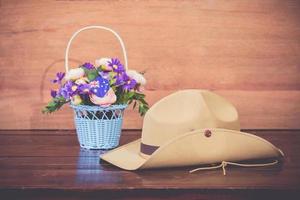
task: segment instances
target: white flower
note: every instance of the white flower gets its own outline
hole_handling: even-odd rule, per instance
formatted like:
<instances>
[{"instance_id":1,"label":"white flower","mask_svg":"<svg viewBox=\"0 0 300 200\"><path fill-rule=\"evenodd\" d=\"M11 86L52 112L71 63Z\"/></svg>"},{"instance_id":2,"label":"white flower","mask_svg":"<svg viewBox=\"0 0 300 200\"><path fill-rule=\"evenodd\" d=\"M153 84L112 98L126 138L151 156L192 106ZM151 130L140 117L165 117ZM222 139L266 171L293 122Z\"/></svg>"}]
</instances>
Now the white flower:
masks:
<instances>
[{"instance_id":1,"label":"white flower","mask_svg":"<svg viewBox=\"0 0 300 200\"><path fill-rule=\"evenodd\" d=\"M111 58L100 58L102 59L97 59L95 62L95 64L98 68L101 64L102 65L108 66L109 63L107 62L111 61Z\"/></svg>"},{"instance_id":2,"label":"white flower","mask_svg":"<svg viewBox=\"0 0 300 200\"><path fill-rule=\"evenodd\" d=\"M133 70L129 70L125 72L127 73L127 75L131 78L137 81L137 83L142 84L140 85L144 85L146 84L146 80L142 74L137 72L138 71Z\"/></svg>"},{"instance_id":3,"label":"white flower","mask_svg":"<svg viewBox=\"0 0 300 200\"><path fill-rule=\"evenodd\" d=\"M75 69L71 69L66 73L65 78L67 80L75 80L80 78L84 76L84 70L81 68L77 68Z\"/></svg>"}]
</instances>

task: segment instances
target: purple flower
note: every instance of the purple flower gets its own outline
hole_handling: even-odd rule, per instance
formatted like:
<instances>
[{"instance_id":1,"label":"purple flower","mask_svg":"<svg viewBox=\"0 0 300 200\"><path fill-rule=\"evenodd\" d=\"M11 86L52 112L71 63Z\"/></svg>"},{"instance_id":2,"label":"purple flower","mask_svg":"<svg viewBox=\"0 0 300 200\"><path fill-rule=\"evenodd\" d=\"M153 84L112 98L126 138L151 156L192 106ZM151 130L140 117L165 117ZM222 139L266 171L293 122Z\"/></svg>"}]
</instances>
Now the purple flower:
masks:
<instances>
[{"instance_id":1,"label":"purple flower","mask_svg":"<svg viewBox=\"0 0 300 200\"><path fill-rule=\"evenodd\" d=\"M61 84L61 82L65 75L66 74L62 72L58 72L56 75L56 78L53 80L51 80L52 83L56 83Z\"/></svg>"},{"instance_id":2,"label":"purple flower","mask_svg":"<svg viewBox=\"0 0 300 200\"><path fill-rule=\"evenodd\" d=\"M84 63L82 66L87 69L90 70L95 68L93 64L89 63Z\"/></svg>"},{"instance_id":3,"label":"purple flower","mask_svg":"<svg viewBox=\"0 0 300 200\"><path fill-rule=\"evenodd\" d=\"M112 67L113 71L119 73L125 72L125 68L124 67L121 63L117 58L114 59L113 57L110 62L109 60L108 62L108 66Z\"/></svg>"},{"instance_id":4,"label":"purple flower","mask_svg":"<svg viewBox=\"0 0 300 200\"><path fill-rule=\"evenodd\" d=\"M70 96L68 92L62 88L60 90L59 88L58 95L63 97L67 100L70 99Z\"/></svg>"},{"instance_id":5,"label":"purple flower","mask_svg":"<svg viewBox=\"0 0 300 200\"><path fill-rule=\"evenodd\" d=\"M136 87L137 83L136 80L130 78L126 73L127 72L123 72L123 73L118 74L115 76L116 80L116 86L122 86L122 89L125 90L130 90Z\"/></svg>"},{"instance_id":6,"label":"purple flower","mask_svg":"<svg viewBox=\"0 0 300 200\"><path fill-rule=\"evenodd\" d=\"M117 86L122 85L126 82L130 80L129 76L124 72L119 74L118 74L115 76L116 80L116 84Z\"/></svg>"},{"instance_id":7,"label":"purple flower","mask_svg":"<svg viewBox=\"0 0 300 200\"><path fill-rule=\"evenodd\" d=\"M78 86L76 85L71 81L67 81L59 90L58 95L64 97L66 99L70 99L70 97L71 97L77 93L78 93Z\"/></svg>"},{"instance_id":8,"label":"purple flower","mask_svg":"<svg viewBox=\"0 0 300 200\"><path fill-rule=\"evenodd\" d=\"M134 79L131 79L126 82L125 83L122 87L124 91L125 90L132 90L134 88L136 88L134 87L138 84L137 83Z\"/></svg>"},{"instance_id":9,"label":"purple flower","mask_svg":"<svg viewBox=\"0 0 300 200\"><path fill-rule=\"evenodd\" d=\"M50 93L53 98L55 98L57 95L57 91L53 90L52 89Z\"/></svg>"},{"instance_id":10,"label":"purple flower","mask_svg":"<svg viewBox=\"0 0 300 200\"><path fill-rule=\"evenodd\" d=\"M78 88L77 89L79 94L85 94L89 93L90 89L91 88L89 84L82 84L78 85Z\"/></svg>"}]
</instances>

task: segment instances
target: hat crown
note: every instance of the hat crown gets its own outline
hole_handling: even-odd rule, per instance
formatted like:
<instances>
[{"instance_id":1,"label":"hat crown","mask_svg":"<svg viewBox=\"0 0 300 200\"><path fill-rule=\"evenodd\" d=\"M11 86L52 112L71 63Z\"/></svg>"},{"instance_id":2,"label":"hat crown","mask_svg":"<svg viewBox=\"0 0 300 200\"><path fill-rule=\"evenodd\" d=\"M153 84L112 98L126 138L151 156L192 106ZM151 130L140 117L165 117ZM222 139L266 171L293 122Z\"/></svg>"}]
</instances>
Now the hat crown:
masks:
<instances>
[{"instance_id":1,"label":"hat crown","mask_svg":"<svg viewBox=\"0 0 300 200\"><path fill-rule=\"evenodd\" d=\"M240 127L237 110L231 103L222 97L212 92L204 90L183 90L172 94L160 100L151 107L146 114L144 119L141 143L147 146L154 146L158 147L177 136L197 129L206 128L225 128L235 130L239 130Z\"/></svg>"}]
</instances>

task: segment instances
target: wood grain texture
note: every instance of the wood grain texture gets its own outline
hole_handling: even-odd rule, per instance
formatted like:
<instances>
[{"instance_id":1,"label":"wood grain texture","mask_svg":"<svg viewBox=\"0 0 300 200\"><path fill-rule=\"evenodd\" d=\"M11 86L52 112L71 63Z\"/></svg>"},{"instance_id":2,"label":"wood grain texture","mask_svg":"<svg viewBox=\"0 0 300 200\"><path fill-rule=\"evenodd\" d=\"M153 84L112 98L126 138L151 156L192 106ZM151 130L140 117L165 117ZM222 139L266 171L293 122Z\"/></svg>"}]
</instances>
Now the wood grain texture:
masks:
<instances>
[{"instance_id":1,"label":"wood grain texture","mask_svg":"<svg viewBox=\"0 0 300 200\"><path fill-rule=\"evenodd\" d=\"M152 170L128 171L122 170L105 162L99 162L99 155L104 151L87 151L79 148L76 137L71 131L15 131L0 131L0 196L9 199L54 199L95 199L100 197L104 199L218 199L290 199L300 194L300 155L299 151L300 137L299 130L287 130L283 131L269 130L250 130L249 132L268 140L281 149L285 154L284 162L279 165L267 167L246 168L227 166L227 176L223 176L221 170L202 171L192 174L187 173L192 167L160 169ZM121 144L127 143L140 137L141 131L122 131Z\"/></svg>"},{"instance_id":2,"label":"wood grain texture","mask_svg":"<svg viewBox=\"0 0 300 200\"><path fill-rule=\"evenodd\" d=\"M121 34L128 50L129 68L147 72L148 83L146 87L146 93L151 104L166 95L179 89L196 88L213 90L231 100L237 107L240 114L242 128L300 128L300 11L300 2L291 0L285 1L270 0L262 1L257 0L251 1L181 1L177 0L159 1L5 1L1 2L0 35L0 106L1 112L0 129L74 129L71 110L67 108L52 116L46 117L40 113L41 108L49 99L50 80L58 70L64 70L63 61L66 44L72 33L83 26L94 24L109 26ZM112 35L97 30L84 32L74 42L71 48L71 65L75 66L82 61L93 61L99 57L122 57L120 46ZM127 111L123 128L130 129L141 128L142 120L135 112Z\"/></svg>"}]
</instances>

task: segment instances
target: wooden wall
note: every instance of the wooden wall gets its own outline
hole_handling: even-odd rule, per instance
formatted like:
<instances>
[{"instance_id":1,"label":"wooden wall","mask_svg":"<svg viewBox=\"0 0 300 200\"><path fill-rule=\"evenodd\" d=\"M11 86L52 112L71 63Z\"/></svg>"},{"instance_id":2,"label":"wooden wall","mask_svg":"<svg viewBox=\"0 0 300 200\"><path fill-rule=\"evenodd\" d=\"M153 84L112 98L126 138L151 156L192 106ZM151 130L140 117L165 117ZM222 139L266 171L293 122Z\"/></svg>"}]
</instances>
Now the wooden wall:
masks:
<instances>
[{"instance_id":1,"label":"wooden wall","mask_svg":"<svg viewBox=\"0 0 300 200\"><path fill-rule=\"evenodd\" d=\"M67 41L73 32L86 25L103 25L111 27L121 34L126 44L129 60L129 68L147 71L146 76L148 83L146 90L148 100L151 104L166 95L177 90L189 88L210 89L232 101L238 109L240 115L242 128L260 128L264 129L275 128L300 128L300 1L265 0L197 1L193 0L187 1L174 0L162 1L56 1L1 1L0 34L0 107L1 111L0 129L74 129L71 109L67 107L55 114L48 116L41 115L41 107L49 100L50 80L58 70L64 70L64 53ZM108 33L96 30L83 33L75 41L71 49L71 64L75 67L79 62L92 61L100 56L121 57L120 47L114 37ZM142 120L135 112L128 110L125 117L124 128L141 128Z\"/></svg>"}]
</instances>

